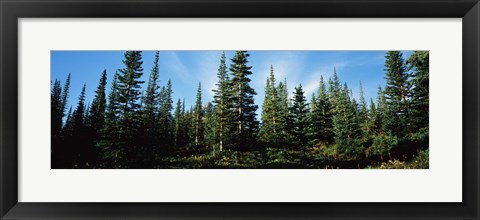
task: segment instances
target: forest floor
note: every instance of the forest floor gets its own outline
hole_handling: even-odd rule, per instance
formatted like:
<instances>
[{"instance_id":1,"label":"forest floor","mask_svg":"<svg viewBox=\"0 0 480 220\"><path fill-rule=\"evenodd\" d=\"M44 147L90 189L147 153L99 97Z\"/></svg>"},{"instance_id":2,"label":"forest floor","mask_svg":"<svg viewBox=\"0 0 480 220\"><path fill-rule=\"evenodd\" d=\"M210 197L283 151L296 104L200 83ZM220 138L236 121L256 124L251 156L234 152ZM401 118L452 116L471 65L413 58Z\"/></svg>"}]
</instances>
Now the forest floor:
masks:
<instances>
[{"instance_id":1,"label":"forest floor","mask_svg":"<svg viewBox=\"0 0 480 220\"><path fill-rule=\"evenodd\" d=\"M204 148L198 149L192 149L175 152L167 157L159 157L155 158L161 163L155 168L172 169L273 169L362 169L366 168L371 169L428 169L429 166L428 149L418 151L413 154L408 155L386 156L381 156L365 158L351 158L347 156L335 154L323 147L312 147L305 151L268 148L263 151L255 151L243 152L231 151L213 152Z\"/></svg>"}]
</instances>

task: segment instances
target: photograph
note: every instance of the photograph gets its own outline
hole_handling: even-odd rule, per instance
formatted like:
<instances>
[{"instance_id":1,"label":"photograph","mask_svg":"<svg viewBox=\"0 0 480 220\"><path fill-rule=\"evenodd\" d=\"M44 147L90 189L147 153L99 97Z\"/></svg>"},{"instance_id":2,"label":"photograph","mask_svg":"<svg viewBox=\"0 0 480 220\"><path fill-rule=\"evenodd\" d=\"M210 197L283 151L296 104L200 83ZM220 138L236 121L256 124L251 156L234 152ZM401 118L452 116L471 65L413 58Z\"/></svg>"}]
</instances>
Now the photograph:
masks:
<instances>
[{"instance_id":1,"label":"photograph","mask_svg":"<svg viewBox=\"0 0 480 220\"><path fill-rule=\"evenodd\" d=\"M103 50L51 50L50 55L51 169L429 169L429 51L378 51L265 50L240 51L226 50L155 50L139 51Z\"/></svg>"}]
</instances>

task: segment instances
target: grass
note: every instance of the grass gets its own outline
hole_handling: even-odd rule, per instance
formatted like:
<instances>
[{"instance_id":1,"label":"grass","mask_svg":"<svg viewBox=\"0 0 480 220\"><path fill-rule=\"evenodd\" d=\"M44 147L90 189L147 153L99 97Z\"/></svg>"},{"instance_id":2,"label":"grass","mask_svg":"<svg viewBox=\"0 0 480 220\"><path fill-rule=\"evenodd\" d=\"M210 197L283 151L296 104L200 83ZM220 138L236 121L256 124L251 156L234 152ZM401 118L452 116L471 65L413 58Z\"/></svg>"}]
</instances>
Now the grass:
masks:
<instances>
[{"instance_id":1,"label":"grass","mask_svg":"<svg viewBox=\"0 0 480 220\"><path fill-rule=\"evenodd\" d=\"M409 157L393 158L387 155L383 157L367 158L364 156L361 158L354 158L347 155L339 154L334 146L326 147L328 146L319 145L307 149L305 153L299 150L290 150L273 148L269 148L263 151L251 151L247 152L227 151L217 152L214 154L208 149L201 149L177 152L168 157L156 157L159 165L154 168L181 169L278 169L356 169L360 168L379 169L428 169L428 163L429 159L428 150L419 150L416 154Z\"/></svg>"}]
</instances>

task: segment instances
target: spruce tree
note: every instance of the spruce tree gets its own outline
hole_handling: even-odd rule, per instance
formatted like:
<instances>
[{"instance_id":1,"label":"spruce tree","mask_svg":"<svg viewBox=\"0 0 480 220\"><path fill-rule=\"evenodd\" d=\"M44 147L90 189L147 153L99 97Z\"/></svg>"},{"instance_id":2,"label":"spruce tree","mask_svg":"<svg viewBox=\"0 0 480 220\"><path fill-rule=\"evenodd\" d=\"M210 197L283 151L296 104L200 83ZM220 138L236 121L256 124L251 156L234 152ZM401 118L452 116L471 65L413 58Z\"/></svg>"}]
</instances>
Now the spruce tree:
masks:
<instances>
[{"instance_id":1,"label":"spruce tree","mask_svg":"<svg viewBox=\"0 0 480 220\"><path fill-rule=\"evenodd\" d=\"M172 91L171 80L167 80L167 87L163 86L160 92L159 105L159 125L158 123L159 128L160 146L163 149L157 149L156 153L161 153L167 151L167 152L171 150L174 143L173 137L174 133L173 117L171 112L173 109Z\"/></svg>"},{"instance_id":2,"label":"spruce tree","mask_svg":"<svg viewBox=\"0 0 480 220\"><path fill-rule=\"evenodd\" d=\"M206 147L212 150L212 154L215 156L216 152L216 148L215 147L217 139L216 122L215 111L215 107L212 103L208 102L205 107L204 112L205 110L204 130L205 134L204 141Z\"/></svg>"},{"instance_id":3,"label":"spruce tree","mask_svg":"<svg viewBox=\"0 0 480 220\"><path fill-rule=\"evenodd\" d=\"M377 109L373 100L374 99L370 99L370 108L368 116L368 119L369 135L372 136L376 134L380 131L381 123L380 125L379 114L377 113Z\"/></svg>"},{"instance_id":4,"label":"spruce tree","mask_svg":"<svg viewBox=\"0 0 480 220\"><path fill-rule=\"evenodd\" d=\"M420 129L424 128L428 129L429 113L428 115L429 109L429 51L414 51L407 60L408 70L411 71L411 79L409 83L412 88L411 101L409 116L411 123L410 132L416 132Z\"/></svg>"},{"instance_id":5,"label":"spruce tree","mask_svg":"<svg viewBox=\"0 0 480 220\"><path fill-rule=\"evenodd\" d=\"M62 91L60 82L57 78L54 83L53 87L51 91L51 126L52 138L55 139L59 140L62 126L62 98L61 100Z\"/></svg>"},{"instance_id":6,"label":"spruce tree","mask_svg":"<svg viewBox=\"0 0 480 220\"><path fill-rule=\"evenodd\" d=\"M222 151L227 142L233 138L230 133L232 129L232 123L231 119L232 111L232 106L231 97L232 93L230 81L227 71L225 52L222 52L220 63L217 75L218 81L216 85L217 89L213 90L214 94L214 98L213 103L216 105L215 110L215 115L216 119L215 121L216 125L216 129L218 133L218 139L219 151Z\"/></svg>"},{"instance_id":7,"label":"spruce tree","mask_svg":"<svg viewBox=\"0 0 480 220\"><path fill-rule=\"evenodd\" d=\"M98 86L95 92L95 96L93 100L91 105L87 105L87 107L85 110L85 123L87 131L87 139L88 143L85 147L83 159L89 166L96 166L99 158L98 151L96 147L96 143L100 141L101 135L101 131L103 128L105 121L106 99L105 91L106 87L106 83L107 77L106 70L104 70L101 75L100 81Z\"/></svg>"},{"instance_id":8,"label":"spruce tree","mask_svg":"<svg viewBox=\"0 0 480 220\"><path fill-rule=\"evenodd\" d=\"M285 81L279 83L277 90L279 102L278 104L279 106L279 111L277 123L277 133L278 145L281 146L286 147L290 141L289 136L288 125L289 107L288 92L286 79L283 80Z\"/></svg>"},{"instance_id":9,"label":"spruce tree","mask_svg":"<svg viewBox=\"0 0 480 220\"><path fill-rule=\"evenodd\" d=\"M85 101L86 84L84 84L81 91L76 108L73 115L73 129L72 144L70 149L70 153L68 154L71 158L73 163L73 168L85 168L87 165L86 155L87 151L88 142L86 130L85 117L86 108Z\"/></svg>"},{"instance_id":10,"label":"spruce tree","mask_svg":"<svg viewBox=\"0 0 480 220\"><path fill-rule=\"evenodd\" d=\"M280 111L279 94L276 87L276 81L273 69L273 64L270 68L270 76L267 78L265 90L265 96L264 101L262 107L262 125L260 131L260 136L262 140L268 145L266 146L274 147L278 146L278 139L277 141L278 136L277 131L278 133L278 123L280 116Z\"/></svg>"},{"instance_id":11,"label":"spruce tree","mask_svg":"<svg viewBox=\"0 0 480 220\"><path fill-rule=\"evenodd\" d=\"M367 138L370 128L369 127L369 116L367 104L364 95L362 82L360 80L359 89L360 93L359 100L359 107L358 118L363 135L364 133L364 138Z\"/></svg>"},{"instance_id":12,"label":"spruce tree","mask_svg":"<svg viewBox=\"0 0 480 220\"><path fill-rule=\"evenodd\" d=\"M174 145L176 148L177 150L180 146L179 143L181 136L181 123L183 115L182 114L182 104L180 99L178 99L176 105L174 115L174 122L175 126L174 135Z\"/></svg>"},{"instance_id":13,"label":"spruce tree","mask_svg":"<svg viewBox=\"0 0 480 220\"><path fill-rule=\"evenodd\" d=\"M301 84L295 88L292 99L292 105L289 110L290 131L292 138L292 143L295 149L299 150L303 150L304 156L306 153L306 149L308 142L307 134L310 121L308 114L310 110Z\"/></svg>"},{"instance_id":14,"label":"spruce tree","mask_svg":"<svg viewBox=\"0 0 480 220\"><path fill-rule=\"evenodd\" d=\"M140 80L141 76L143 75L142 60L142 51L128 51L123 55L125 56L123 62L125 67L119 70L118 84L119 96L119 102L121 106L120 119L121 132L119 144L122 144L126 150L127 160L129 164L129 167L133 167L138 166L137 152L139 148L138 144L139 142L138 138L143 131L140 131L141 109L140 99L141 95L141 86L144 82Z\"/></svg>"},{"instance_id":15,"label":"spruce tree","mask_svg":"<svg viewBox=\"0 0 480 220\"><path fill-rule=\"evenodd\" d=\"M120 143L121 129L119 121L119 116L121 112L120 99L120 93L118 85L119 74L116 72L113 78L108 97L108 101L107 110L105 118L105 123L103 128L101 131L101 140L97 143L97 147L100 148L102 161L101 168L126 168L129 166L126 162L126 146L122 143Z\"/></svg>"},{"instance_id":16,"label":"spruce tree","mask_svg":"<svg viewBox=\"0 0 480 220\"><path fill-rule=\"evenodd\" d=\"M57 78L55 81L51 90L51 132L51 139L52 149L51 153L52 161L52 168L62 168L64 165L64 161L62 155L64 155L65 147L66 146L62 146L61 132L62 130L62 107L61 92L62 94L60 82Z\"/></svg>"},{"instance_id":17,"label":"spruce tree","mask_svg":"<svg viewBox=\"0 0 480 220\"><path fill-rule=\"evenodd\" d=\"M95 133L94 135L97 136L98 132L103 128L104 120L105 122L106 101L106 97L105 93L107 81L107 75L106 70L104 70L101 75L100 81L98 86L95 92L95 96L92 102L92 104L90 110L90 120L89 118L90 125L93 129Z\"/></svg>"},{"instance_id":18,"label":"spruce tree","mask_svg":"<svg viewBox=\"0 0 480 220\"><path fill-rule=\"evenodd\" d=\"M252 66L248 66L248 60L249 54L245 51L236 51L235 55L231 60L232 63L230 69L232 76L231 84L232 92L231 101L233 104L232 108L233 108L232 118L235 126L235 131L233 132L235 141L234 144L237 149L245 149L251 147L255 142L255 137L258 131L258 122L256 119L256 111L258 107L254 101L254 95L257 94L253 88L249 84L251 80L248 76L252 74L251 70Z\"/></svg>"},{"instance_id":19,"label":"spruce tree","mask_svg":"<svg viewBox=\"0 0 480 220\"><path fill-rule=\"evenodd\" d=\"M386 127L390 132L398 137L403 137L406 133L408 125L408 118L407 114L408 106L407 100L408 94L407 74L402 52L398 51L389 51L386 53L385 68L387 83L384 92L387 104L388 114L391 120L387 121Z\"/></svg>"},{"instance_id":20,"label":"spruce tree","mask_svg":"<svg viewBox=\"0 0 480 220\"><path fill-rule=\"evenodd\" d=\"M69 73L65 82L64 87L62 91L62 97L60 111L61 111L61 115L62 121L65 115L65 111L67 106L67 103L69 95L70 82L71 78L71 73Z\"/></svg>"},{"instance_id":21,"label":"spruce tree","mask_svg":"<svg viewBox=\"0 0 480 220\"><path fill-rule=\"evenodd\" d=\"M193 114L194 114L193 119L194 139L194 145L196 146L203 145L204 133L204 111L202 107L201 87L201 83L199 81L197 92L195 106Z\"/></svg>"},{"instance_id":22,"label":"spruce tree","mask_svg":"<svg viewBox=\"0 0 480 220\"><path fill-rule=\"evenodd\" d=\"M355 102L352 101L350 97L348 88L346 84L345 84L343 89L340 90L336 102L335 109L335 113L333 119L334 130L336 147L339 152L348 155L353 156L357 155L359 147L358 142L358 138L361 136L360 129L356 115Z\"/></svg>"},{"instance_id":23,"label":"spruce tree","mask_svg":"<svg viewBox=\"0 0 480 220\"><path fill-rule=\"evenodd\" d=\"M322 76L321 75L318 96L316 99L311 100L316 102L312 104L311 115L311 122L309 130L309 138L312 145L319 143L330 144L333 142L333 133L332 116L333 118L332 106L329 95L326 90L326 87Z\"/></svg>"},{"instance_id":24,"label":"spruce tree","mask_svg":"<svg viewBox=\"0 0 480 220\"><path fill-rule=\"evenodd\" d=\"M159 54L158 50L155 54L153 66L150 74L149 79L146 90L143 100L143 108L142 119L143 125L142 130L143 130L140 143L142 144L140 151L140 153L144 167L152 167L154 164L155 155L154 153L154 149L157 145L158 139L157 135L158 129L158 114L157 109L159 101L159 87L158 83L159 79L159 67L158 63L159 59Z\"/></svg>"}]
</instances>

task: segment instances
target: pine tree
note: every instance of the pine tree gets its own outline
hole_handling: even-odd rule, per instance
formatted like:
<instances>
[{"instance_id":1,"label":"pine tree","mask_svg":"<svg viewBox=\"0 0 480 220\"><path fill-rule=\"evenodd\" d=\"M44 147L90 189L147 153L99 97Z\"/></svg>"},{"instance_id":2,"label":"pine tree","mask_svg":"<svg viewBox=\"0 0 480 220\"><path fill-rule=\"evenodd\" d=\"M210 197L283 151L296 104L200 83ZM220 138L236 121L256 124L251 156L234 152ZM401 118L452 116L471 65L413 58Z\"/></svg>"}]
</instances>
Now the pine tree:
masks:
<instances>
[{"instance_id":1,"label":"pine tree","mask_svg":"<svg viewBox=\"0 0 480 220\"><path fill-rule=\"evenodd\" d=\"M248 60L249 54L245 51L237 51L231 60L232 62L230 69L232 76L231 84L232 82L232 94L233 112L232 117L234 124L236 127L234 134L235 140L235 145L237 149L245 149L252 146L255 142L255 137L258 131L258 122L256 119L256 111L258 107L254 102L254 97L257 93L255 91L249 84L251 80L248 76L252 74L251 70L252 66L248 66Z\"/></svg>"},{"instance_id":2,"label":"pine tree","mask_svg":"<svg viewBox=\"0 0 480 220\"><path fill-rule=\"evenodd\" d=\"M158 97L159 99L159 92L160 86L158 85L159 77L159 67L158 63L159 59L159 54L158 50L155 54L154 63L150 75L148 83L144 100L144 120L148 121L150 124L146 125L150 132L155 129L154 124L156 121L156 108L159 103Z\"/></svg>"},{"instance_id":3,"label":"pine tree","mask_svg":"<svg viewBox=\"0 0 480 220\"><path fill-rule=\"evenodd\" d=\"M390 132L398 137L403 137L406 133L408 125L408 119L407 112L408 108L407 97L409 96L408 91L407 77L405 64L402 56L403 56L402 52L398 51L387 51L385 58L386 58L385 65L386 77L387 83L384 91L387 103L388 113L391 120L387 121L387 128Z\"/></svg>"},{"instance_id":4,"label":"pine tree","mask_svg":"<svg viewBox=\"0 0 480 220\"><path fill-rule=\"evenodd\" d=\"M64 87L62 91L61 108L60 106L61 115L62 121L65 115L65 112L67 104L69 91L70 86L71 74L72 73L69 73L65 82Z\"/></svg>"},{"instance_id":5,"label":"pine tree","mask_svg":"<svg viewBox=\"0 0 480 220\"><path fill-rule=\"evenodd\" d=\"M288 127L289 105L288 92L286 79L283 80L285 81L279 83L277 90L279 102L278 104L279 106L279 111L277 123L277 130L278 145L286 147L290 141Z\"/></svg>"},{"instance_id":6,"label":"pine tree","mask_svg":"<svg viewBox=\"0 0 480 220\"><path fill-rule=\"evenodd\" d=\"M273 64L270 68L270 75L267 79L265 90L265 96L264 101L262 107L262 125L260 130L260 134L261 138L267 145L267 146L274 147L278 146L278 139L277 141L278 136L277 131L278 133L278 121L280 117L280 105L278 95L279 95L276 86L276 81L273 69Z\"/></svg>"},{"instance_id":7,"label":"pine tree","mask_svg":"<svg viewBox=\"0 0 480 220\"><path fill-rule=\"evenodd\" d=\"M101 131L101 140L97 143L97 147L100 148L102 159L101 168L126 168L129 166L126 162L126 146L122 143L120 143L121 130L120 129L119 116L121 112L120 99L120 93L118 85L119 74L116 72L113 79L111 86L109 95L104 127Z\"/></svg>"},{"instance_id":8,"label":"pine tree","mask_svg":"<svg viewBox=\"0 0 480 220\"><path fill-rule=\"evenodd\" d=\"M378 115L375 103L372 98L371 100L370 98L370 106L368 124L369 130L369 134L370 136L374 135L380 131L381 123L380 125L379 119L379 115Z\"/></svg>"},{"instance_id":9,"label":"pine tree","mask_svg":"<svg viewBox=\"0 0 480 220\"><path fill-rule=\"evenodd\" d=\"M295 88L292 99L292 105L289 110L289 119L290 131L292 138L292 142L294 149L303 151L304 156L306 156L306 150L308 142L307 134L310 121L308 114L310 110L301 84Z\"/></svg>"},{"instance_id":10,"label":"pine tree","mask_svg":"<svg viewBox=\"0 0 480 220\"><path fill-rule=\"evenodd\" d=\"M389 131L388 126L391 122L391 116L389 112L389 108L388 108L386 99L384 91L381 86L378 87L377 98L377 119L378 117L377 122L380 126L378 128L379 132L385 133Z\"/></svg>"},{"instance_id":11,"label":"pine tree","mask_svg":"<svg viewBox=\"0 0 480 220\"><path fill-rule=\"evenodd\" d=\"M312 103L311 116L311 122L309 130L309 138L312 145L317 144L321 142L327 144L331 144L333 141L333 132L332 119L333 115L331 102L330 101L329 94L327 93L325 84L322 76L321 75L318 96L316 99L312 99L313 105Z\"/></svg>"},{"instance_id":12,"label":"pine tree","mask_svg":"<svg viewBox=\"0 0 480 220\"><path fill-rule=\"evenodd\" d=\"M203 145L204 133L204 112L202 108L201 86L201 84L199 81L197 92L195 106L193 114L194 114L193 120L194 138L194 142L195 146Z\"/></svg>"},{"instance_id":13,"label":"pine tree","mask_svg":"<svg viewBox=\"0 0 480 220\"><path fill-rule=\"evenodd\" d=\"M232 107L231 98L232 91L229 77L227 73L226 59L224 51L222 52L219 69L217 75L218 81L216 85L218 87L214 90L212 90L214 93L214 98L213 102L216 106L215 109L216 125L216 129L218 132L218 138L219 150L222 151L227 142L233 137L230 134L232 129L231 112Z\"/></svg>"},{"instance_id":14,"label":"pine tree","mask_svg":"<svg viewBox=\"0 0 480 220\"><path fill-rule=\"evenodd\" d=\"M428 115L429 109L429 51L414 51L407 60L408 68L409 71L412 71L411 76L410 85L412 88L411 101L409 117L411 123L410 132L416 132L423 127L428 129L429 113Z\"/></svg>"},{"instance_id":15,"label":"pine tree","mask_svg":"<svg viewBox=\"0 0 480 220\"><path fill-rule=\"evenodd\" d=\"M329 79L329 83L328 94L331 96L329 97L332 103L332 105L336 105L336 103L335 103L337 98L340 94L341 90L340 85L340 83L336 69L334 66L333 79Z\"/></svg>"},{"instance_id":16,"label":"pine tree","mask_svg":"<svg viewBox=\"0 0 480 220\"><path fill-rule=\"evenodd\" d=\"M62 93L61 89L60 80L56 79L51 90L51 137L52 149L51 153L52 161L52 168L62 168L64 165L64 156L65 146L62 146L61 132L62 124L62 106L61 93Z\"/></svg>"},{"instance_id":17,"label":"pine tree","mask_svg":"<svg viewBox=\"0 0 480 220\"><path fill-rule=\"evenodd\" d=\"M96 136L103 127L104 121L105 121L106 101L106 97L105 93L107 81L107 75L106 70L104 70L101 75L100 81L96 91L95 92L95 96L92 102L92 104L90 110L90 117L89 122L90 120L90 126L92 126Z\"/></svg>"},{"instance_id":18,"label":"pine tree","mask_svg":"<svg viewBox=\"0 0 480 220\"><path fill-rule=\"evenodd\" d=\"M127 159L130 167L138 166L137 152L139 148L138 144L139 142L138 138L143 131L140 131L140 124L141 116L140 112L141 108L140 100L141 94L141 86L144 82L140 80L143 73L142 63L143 64L141 51L127 51L124 55L125 57L123 61L125 67L119 70L118 84L119 96L119 102L121 106L120 119L120 125L121 129L120 142L119 144L123 144L126 151Z\"/></svg>"},{"instance_id":19,"label":"pine tree","mask_svg":"<svg viewBox=\"0 0 480 220\"><path fill-rule=\"evenodd\" d=\"M71 150L69 155L72 157L73 165L76 168L83 168L87 166L86 162L86 146L88 145L86 129L85 118L86 105L85 104L85 98L86 84L84 84L81 91L76 108L73 115L73 132Z\"/></svg>"},{"instance_id":20,"label":"pine tree","mask_svg":"<svg viewBox=\"0 0 480 220\"><path fill-rule=\"evenodd\" d=\"M158 130L158 114L157 109L159 102L159 87L158 83L159 79L159 67L158 63L159 59L159 52L157 51L155 55L153 66L150 74L149 79L147 86L145 95L142 100L143 100L143 107L142 120L143 124L142 131L143 129L142 136L140 153L143 160L144 167L152 167L154 163L155 158L154 149L156 147L158 140L157 134Z\"/></svg>"},{"instance_id":21,"label":"pine tree","mask_svg":"<svg viewBox=\"0 0 480 220\"><path fill-rule=\"evenodd\" d=\"M348 88L346 84L345 84L343 89L340 90L336 102L335 109L335 113L333 119L334 131L335 137L335 141L337 148L338 152L348 155L354 156L358 154L358 150L359 146L357 142L361 134L360 129L356 115L355 102L352 101L350 97Z\"/></svg>"},{"instance_id":22,"label":"pine tree","mask_svg":"<svg viewBox=\"0 0 480 220\"><path fill-rule=\"evenodd\" d=\"M369 126L369 115L366 101L364 95L362 82L360 80L359 88L360 92L359 101L359 107L358 118L360 125L360 127L364 135L364 137L365 139L368 135L370 129Z\"/></svg>"},{"instance_id":23,"label":"pine tree","mask_svg":"<svg viewBox=\"0 0 480 220\"><path fill-rule=\"evenodd\" d=\"M59 140L62 126L62 102L61 97L62 91L60 81L56 79L54 83L53 87L51 91L51 114L52 138L55 139Z\"/></svg>"},{"instance_id":24,"label":"pine tree","mask_svg":"<svg viewBox=\"0 0 480 220\"><path fill-rule=\"evenodd\" d=\"M95 92L95 96L93 100L91 105L87 104L87 106L84 111L85 113L84 117L84 121L86 132L85 142L87 143L83 148L82 160L84 164L88 164L88 166L96 166L99 158L98 151L96 147L96 143L100 141L101 135L101 131L103 128L105 121L106 99L105 90L107 77L106 70L104 70L101 75L100 81L98 86Z\"/></svg>"},{"instance_id":25,"label":"pine tree","mask_svg":"<svg viewBox=\"0 0 480 220\"><path fill-rule=\"evenodd\" d=\"M174 144L174 130L173 117L171 112L173 109L172 91L171 80L168 80L167 87L163 86L160 92L159 115L159 129L160 145L163 149L158 149L156 153L160 153L171 150L171 149Z\"/></svg>"},{"instance_id":26,"label":"pine tree","mask_svg":"<svg viewBox=\"0 0 480 220\"><path fill-rule=\"evenodd\" d=\"M208 102L206 105L204 110L205 112L204 129L205 133L204 142L207 147L207 148L211 148L212 150L213 155L215 155L216 151L215 147L217 138L216 124L215 110L215 106L211 104L213 103Z\"/></svg>"}]
</instances>

